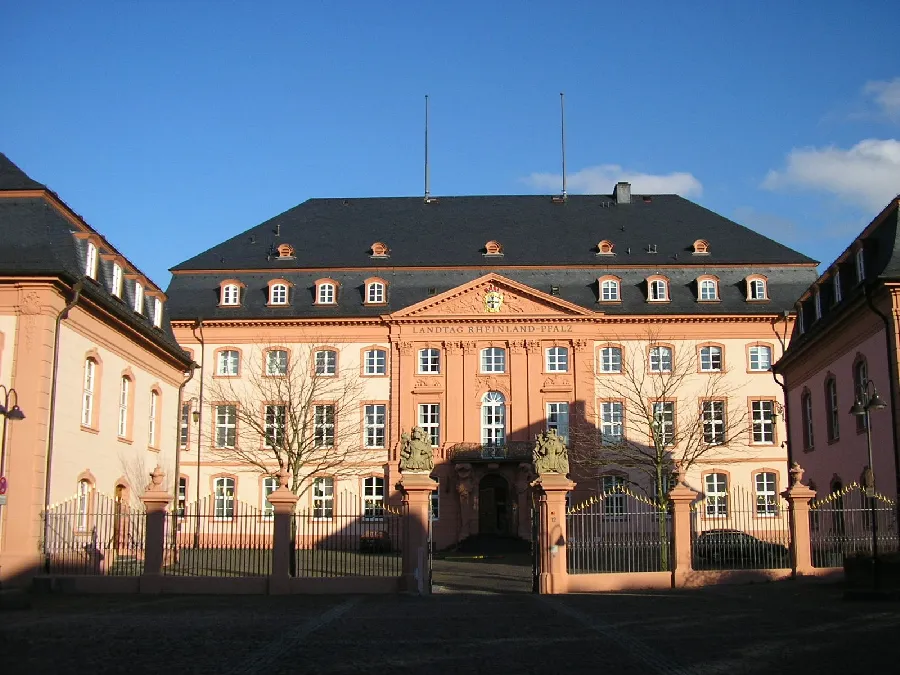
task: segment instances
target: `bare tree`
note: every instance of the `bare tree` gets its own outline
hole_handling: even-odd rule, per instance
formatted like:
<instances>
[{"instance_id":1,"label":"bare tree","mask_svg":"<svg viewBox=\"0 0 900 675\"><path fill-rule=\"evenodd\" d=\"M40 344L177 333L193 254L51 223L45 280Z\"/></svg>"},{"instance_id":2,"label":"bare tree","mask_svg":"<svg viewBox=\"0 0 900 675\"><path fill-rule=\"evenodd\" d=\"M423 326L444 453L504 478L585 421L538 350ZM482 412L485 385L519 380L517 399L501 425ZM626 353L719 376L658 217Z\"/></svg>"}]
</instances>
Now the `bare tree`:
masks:
<instances>
[{"instance_id":1,"label":"bare tree","mask_svg":"<svg viewBox=\"0 0 900 675\"><path fill-rule=\"evenodd\" d=\"M290 490L299 497L309 488L311 476L351 470L372 453L364 448L360 403L364 389L357 365L338 367L339 353L337 346L333 350L317 349L310 345L295 349L260 341L245 351L240 377L215 377L207 380L208 400L217 402L212 406L211 451L223 460L257 468L264 474L272 475L285 468L291 475Z\"/></svg>"},{"instance_id":2,"label":"bare tree","mask_svg":"<svg viewBox=\"0 0 900 675\"><path fill-rule=\"evenodd\" d=\"M727 447L731 451L747 445L742 436L747 434L747 408L734 396L741 385L728 381L721 352L711 351L699 357L697 343L681 341L675 345L661 342L654 333L648 332L644 338L622 342L627 346L602 350L593 366L599 402L597 413L598 427L586 425L575 431L572 446L573 459L582 467L596 469L623 468L644 478L630 481L659 504L665 503L670 480L678 465L685 472L698 461Z\"/></svg>"}]
</instances>

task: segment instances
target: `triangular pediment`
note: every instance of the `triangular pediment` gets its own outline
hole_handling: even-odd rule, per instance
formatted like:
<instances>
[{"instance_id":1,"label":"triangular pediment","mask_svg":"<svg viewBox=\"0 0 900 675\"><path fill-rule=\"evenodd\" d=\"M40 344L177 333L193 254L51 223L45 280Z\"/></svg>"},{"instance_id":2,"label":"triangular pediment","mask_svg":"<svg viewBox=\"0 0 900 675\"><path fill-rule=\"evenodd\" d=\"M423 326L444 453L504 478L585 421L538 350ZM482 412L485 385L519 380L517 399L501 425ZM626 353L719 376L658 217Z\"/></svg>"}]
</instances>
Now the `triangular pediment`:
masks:
<instances>
[{"instance_id":1,"label":"triangular pediment","mask_svg":"<svg viewBox=\"0 0 900 675\"><path fill-rule=\"evenodd\" d=\"M443 317L448 316L459 317L498 318L564 316L595 316L594 312L555 296L550 295L495 273L491 273L394 313L393 318Z\"/></svg>"}]
</instances>

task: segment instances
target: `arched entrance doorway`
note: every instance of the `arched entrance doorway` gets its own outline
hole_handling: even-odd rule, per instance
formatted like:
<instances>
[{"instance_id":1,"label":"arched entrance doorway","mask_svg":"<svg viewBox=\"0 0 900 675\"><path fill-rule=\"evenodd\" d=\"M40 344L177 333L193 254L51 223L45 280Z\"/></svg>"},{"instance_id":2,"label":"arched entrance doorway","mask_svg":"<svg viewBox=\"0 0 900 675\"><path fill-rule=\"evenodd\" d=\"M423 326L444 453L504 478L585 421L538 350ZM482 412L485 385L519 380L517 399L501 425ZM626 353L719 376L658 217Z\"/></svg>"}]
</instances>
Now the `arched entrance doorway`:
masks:
<instances>
[{"instance_id":1,"label":"arched entrance doorway","mask_svg":"<svg viewBox=\"0 0 900 675\"><path fill-rule=\"evenodd\" d=\"M479 534L510 535L510 509L509 486L506 480L500 474L488 474L482 478L479 484Z\"/></svg>"}]
</instances>

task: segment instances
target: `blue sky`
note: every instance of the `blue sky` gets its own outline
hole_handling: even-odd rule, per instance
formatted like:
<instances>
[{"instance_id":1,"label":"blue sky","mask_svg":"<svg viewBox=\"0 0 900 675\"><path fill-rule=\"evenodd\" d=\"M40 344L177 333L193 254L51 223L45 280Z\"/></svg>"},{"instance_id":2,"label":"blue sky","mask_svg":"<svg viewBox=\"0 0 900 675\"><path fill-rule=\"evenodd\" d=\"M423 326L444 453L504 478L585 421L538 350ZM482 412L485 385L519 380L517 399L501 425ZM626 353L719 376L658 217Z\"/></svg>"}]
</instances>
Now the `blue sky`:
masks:
<instances>
[{"instance_id":1,"label":"blue sky","mask_svg":"<svg viewBox=\"0 0 900 675\"><path fill-rule=\"evenodd\" d=\"M677 192L826 263L831 261L900 189L900 2L880 1L628 2L233 2L206 0L71 3L37 1L0 4L0 149L36 179L46 183L160 285L167 285L169 267L310 197L419 195L423 190L423 95L431 98L431 188L434 195L556 193L559 189L559 92L566 92L568 191L608 193L617 179L632 180L635 192Z\"/></svg>"}]
</instances>

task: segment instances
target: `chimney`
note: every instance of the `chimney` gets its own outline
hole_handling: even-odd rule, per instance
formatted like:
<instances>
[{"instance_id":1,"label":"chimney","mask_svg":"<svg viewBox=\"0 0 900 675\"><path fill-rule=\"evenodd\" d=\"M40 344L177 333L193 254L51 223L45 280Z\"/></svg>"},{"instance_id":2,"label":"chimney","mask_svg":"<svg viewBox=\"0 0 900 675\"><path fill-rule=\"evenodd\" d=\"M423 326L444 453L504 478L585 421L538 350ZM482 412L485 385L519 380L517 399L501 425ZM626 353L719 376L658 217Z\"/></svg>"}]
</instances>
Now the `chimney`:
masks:
<instances>
[{"instance_id":1,"label":"chimney","mask_svg":"<svg viewBox=\"0 0 900 675\"><path fill-rule=\"evenodd\" d=\"M631 185L627 182L618 182L615 187L613 195L617 204L631 204Z\"/></svg>"}]
</instances>

